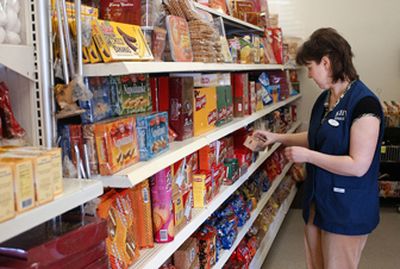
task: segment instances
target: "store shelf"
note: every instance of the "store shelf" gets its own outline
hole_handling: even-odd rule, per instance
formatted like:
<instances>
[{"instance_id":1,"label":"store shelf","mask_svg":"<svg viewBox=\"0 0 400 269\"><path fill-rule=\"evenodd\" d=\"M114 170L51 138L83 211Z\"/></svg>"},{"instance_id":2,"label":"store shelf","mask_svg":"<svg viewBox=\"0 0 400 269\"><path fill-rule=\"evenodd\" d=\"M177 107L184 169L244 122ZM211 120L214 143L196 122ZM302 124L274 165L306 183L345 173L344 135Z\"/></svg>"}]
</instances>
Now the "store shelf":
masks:
<instances>
[{"instance_id":1,"label":"store shelf","mask_svg":"<svg viewBox=\"0 0 400 269\"><path fill-rule=\"evenodd\" d=\"M278 103L268 106L261 111L257 112L250 116L241 118L236 118L231 122L215 129L205 134L180 142L175 142L170 144L170 149L166 152L158 156L151 160L144 162L140 162L121 171L112 176L101 176L96 179L102 180L104 187L128 188L133 186L148 178L164 168L180 160L186 156L215 141L237 130L283 106L284 106L300 98L302 95L296 95Z\"/></svg>"},{"instance_id":2,"label":"store shelf","mask_svg":"<svg viewBox=\"0 0 400 269\"><path fill-rule=\"evenodd\" d=\"M197 228L201 226L208 217L215 211L255 172L264 162L269 156L279 148L280 144L278 143L273 145L270 149L260 154L256 162L251 165L246 173L239 178L232 186L222 186L218 195L203 209L193 209L193 213L192 220L181 230L177 234L172 242L165 244L156 244L154 248L142 251L140 254L140 260L131 266L130 268L141 269L152 269L150 268L158 269L197 229ZM287 172L291 165L289 163L285 168L282 174ZM295 126L288 132L294 132L297 127ZM277 178L277 181L282 179ZM272 189L274 185L270 188Z\"/></svg>"},{"instance_id":3,"label":"store shelf","mask_svg":"<svg viewBox=\"0 0 400 269\"><path fill-rule=\"evenodd\" d=\"M113 63L106 63L88 64L84 65L84 75L87 77L99 76L120 75L143 73L162 73L185 72L208 72L212 71L214 72L221 71L234 72L238 71L269 70L283 70L285 65L271 64L231 64L192 62L115 62Z\"/></svg>"},{"instance_id":4,"label":"store shelf","mask_svg":"<svg viewBox=\"0 0 400 269\"><path fill-rule=\"evenodd\" d=\"M274 180L270 188L262 197L258 203L257 207L252 213L250 218L243 227L240 228L236 239L232 247L228 250L223 250L220 255L219 260L213 267L213 269L219 269L223 268L223 267L239 244L247 233L260 213L267 203L270 198L284 178L293 164L292 162L286 165L283 170L279 177Z\"/></svg>"},{"instance_id":5,"label":"store shelf","mask_svg":"<svg viewBox=\"0 0 400 269\"><path fill-rule=\"evenodd\" d=\"M222 17L225 23L241 29L249 30L251 31L252 30L263 33L264 29L244 21L228 15L224 13L218 11L201 4L197 3L194 2L195 7L199 9L210 13L216 16Z\"/></svg>"},{"instance_id":6,"label":"store shelf","mask_svg":"<svg viewBox=\"0 0 400 269\"><path fill-rule=\"evenodd\" d=\"M33 46L19 45L0 44L0 65L3 65L8 68L18 73L31 80L34 80L34 50Z\"/></svg>"},{"instance_id":7,"label":"store shelf","mask_svg":"<svg viewBox=\"0 0 400 269\"><path fill-rule=\"evenodd\" d=\"M250 264L249 269L260 269L264 262L275 238L278 233L280 228L293 200L297 191L296 185L295 187L294 185L289 195L286 199L282 204L277 213L273 222L270 226L268 231L265 237L262 241L255 256Z\"/></svg>"},{"instance_id":8,"label":"store shelf","mask_svg":"<svg viewBox=\"0 0 400 269\"><path fill-rule=\"evenodd\" d=\"M44 205L39 206L33 209L23 213L10 220L0 224L0 242L5 241L42 223L80 205L97 197L103 193L103 186L99 181L92 180L64 179L64 192L53 201Z\"/></svg>"}]
</instances>

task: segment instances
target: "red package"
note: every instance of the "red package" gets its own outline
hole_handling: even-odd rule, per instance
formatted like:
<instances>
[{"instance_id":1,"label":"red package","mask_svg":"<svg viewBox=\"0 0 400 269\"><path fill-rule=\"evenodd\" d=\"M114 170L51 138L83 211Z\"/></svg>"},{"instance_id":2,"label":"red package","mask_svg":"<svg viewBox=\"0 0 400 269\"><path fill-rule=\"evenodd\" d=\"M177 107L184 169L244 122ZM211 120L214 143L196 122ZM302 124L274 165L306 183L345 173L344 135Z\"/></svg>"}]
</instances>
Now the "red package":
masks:
<instances>
[{"instance_id":1,"label":"red package","mask_svg":"<svg viewBox=\"0 0 400 269\"><path fill-rule=\"evenodd\" d=\"M248 80L248 74L246 73L235 73L231 75L231 82L233 90L233 94L234 98L233 97L234 109L234 116L237 117L242 117L249 114L249 101L248 92L249 94L248 85L249 85Z\"/></svg>"},{"instance_id":2,"label":"red package","mask_svg":"<svg viewBox=\"0 0 400 269\"><path fill-rule=\"evenodd\" d=\"M141 21L141 0L100 0L100 19L129 24L140 25Z\"/></svg>"},{"instance_id":3,"label":"red package","mask_svg":"<svg viewBox=\"0 0 400 269\"><path fill-rule=\"evenodd\" d=\"M0 129L0 137L11 138L20 138L24 137L26 133L24 129L20 125L15 118L11 105L9 94L9 90L4 82L0 82L0 116L1 120Z\"/></svg>"},{"instance_id":4,"label":"red package","mask_svg":"<svg viewBox=\"0 0 400 269\"><path fill-rule=\"evenodd\" d=\"M282 29L280 28L268 28L267 31L268 37L271 42L272 47L277 64L283 64L283 44Z\"/></svg>"}]
</instances>

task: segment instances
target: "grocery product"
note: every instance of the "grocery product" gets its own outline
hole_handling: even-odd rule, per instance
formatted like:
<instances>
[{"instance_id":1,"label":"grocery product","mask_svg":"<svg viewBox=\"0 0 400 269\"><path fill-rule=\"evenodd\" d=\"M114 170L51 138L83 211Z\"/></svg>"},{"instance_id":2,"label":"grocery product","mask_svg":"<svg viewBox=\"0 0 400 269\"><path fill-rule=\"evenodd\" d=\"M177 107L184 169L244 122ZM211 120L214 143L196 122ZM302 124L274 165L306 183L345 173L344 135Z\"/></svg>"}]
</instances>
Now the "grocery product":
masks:
<instances>
[{"instance_id":1,"label":"grocery product","mask_svg":"<svg viewBox=\"0 0 400 269\"><path fill-rule=\"evenodd\" d=\"M96 123L94 129L95 133L96 145L99 162L99 167L101 175L110 175L122 169L127 166L135 163L139 161L139 151L136 133L136 119L133 117L122 118Z\"/></svg>"},{"instance_id":2,"label":"grocery product","mask_svg":"<svg viewBox=\"0 0 400 269\"><path fill-rule=\"evenodd\" d=\"M197 240L194 238L189 238L188 240L184 242L180 248L174 253L174 262L176 269L195 269L194 265L199 262L198 259L198 249Z\"/></svg>"},{"instance_id":3,"label":"grocery product","mask_svg":"<svg viewBox=\"0 0 400 269\"><path fill-rule=\"evenodd\" d=\"M189 77L171 77L169 80L169 92L170 96L169 103L169 120L170 126L177 134L177 140L184 140L189 138L193 136L193 98L194 100L193 91L193 78Z\"/></svg>"},{"instance_id":4,"label":"grocery product","mask_svg":"<svg viewBox=\"0 0 400 269\"><path fill-rule=\"evenodd\" d=\"M211 200L213 196L213 185L211 171L203 170L199 171L193 175L193 207L196 208L204 208Z\"/></svg>"},{"instance_id":5,"label":"grocery product","mask_svg":"<svg viewBox=\"0 0 400 269\"><path fill-rule=\"evenodd\" d=\"M234 98L233 97L234 109L234 116L237 117L242 117L249 114L249 101L248 92L249 94L248 87L249 83L248 82L248 74L246 73L235 73L231 75L232 83L233 94Z\"/></svg>"},{"instance_id":6,"label":"grocery product","mask_svg":"<svg viewBox=\"0 0 400 269\"><path fill-rule=\"evenodd\" d=\"M111 21L93 20L92 26L93 38L104 62L117 61L142 60L153 60L153 57L140 27L135 25L112 22Z\"/></svg>"},{"instance_id":7,"label":"grocery product","mask_svg":"<svg viewBox=\"0 0 400 269\"><path fill-rule=\"evenodd\" d=\"M136 121L137 137L139 146L140 154L140 160L148 160L161 153L169 149L168 130L168 112L156 112L151 114L146 115L139 115L136 117Z\"/></svg>"},{"instance_id":8,"label":"grocery product","mask_svg":"<svg viewBox=\"0 0 400 269\"><path fill-rule=\"evenodd\" d=\"M12 168L6 165L0 164L0 183L1 181L0 190L0 198L1 196L0 205L0 223L11 218L15 216L15 210L14 187L14 180L12 172Z\"/></svg>"},{"instance_id":9,"label":"grocery product","mask_svg":"<svg viewBox=\"0 0 400 269\"><path fill-rule=\"evenodd\" d=\"M196 136L208 131L215 127L215 123L217 119L217 101L216 90L215 86L210 88L200 88L194 89L194 102L193 106L194 110L194 135Z\"/></svg>"},{"instance_id":10,"label":"grocery product","mask_svg":"<svg viewBox=\"0 0 400 269\"><path fill-rule=\"evenodd\" d=\"M88 159L90 175L98 175L99 173L99 165L97 152L96 145L94 129L94 124L88 124L82 126L83 140L87 148L87 157L85 154L85 158Z\"/></svg>"},{"instance_id":11,"label":"grocery product","mask_svg":"<svg viewBox=\"0 0 400 269\"><path fill-rule=\"evenodd\" d=\"M166 243L172 241L174 238L175 234L172 193L172 171L171 167L167 167L156 174L152 177L151 182L151 193L153 216L153 226L154 238L155 242L160 243Z\"/></svg>"},{"instance_id":12,"label":"grocery product","mask_svg":"<svg viewBox=\"0 0 400 269\"><path fill-rule=\"evenodd\" d=\"M141 0L100 0L100 19L130 24L141 25Z\"/></svg>"},{"instance_id":13,"label":"grocery product","mask_svg":"<svg viewBox=\"0 0 400 269\"><path fill-rule=\"evenodd\" d=\"M154 60L155 61L162 61L163 59L165 47L166 45L167 33L166 29L165 29L158 27L154 27L151 33L152 33L151 40L151 49L153 54Z\"/></svg>"},{"instance_id":14,"label":"grocery product","mask_svg":"<svg viewBox=\"0 0 400 269\"><path fill-rule=\"evenodd\" d=\"M193 55L188 25L185 19L177 16L170 15L166 17L166 24L168 33L169 43L172 59L177 62L189 62L193 61Z\"/></svg>"}]
</instances>

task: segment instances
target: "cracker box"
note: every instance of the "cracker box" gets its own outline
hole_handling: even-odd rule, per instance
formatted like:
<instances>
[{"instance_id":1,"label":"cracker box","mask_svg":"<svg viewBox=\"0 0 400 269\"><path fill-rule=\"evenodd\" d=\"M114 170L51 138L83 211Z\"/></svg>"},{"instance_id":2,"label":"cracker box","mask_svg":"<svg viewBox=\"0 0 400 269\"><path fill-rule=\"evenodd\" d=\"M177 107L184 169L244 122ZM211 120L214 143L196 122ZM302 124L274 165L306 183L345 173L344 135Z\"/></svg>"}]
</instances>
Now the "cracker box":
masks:
<instances>
[{"instance_id":1,"label":"cracker box","mask_svg":"<svg viewBox=\"0 0 400 269\"><path fill-rule=\"evenodd\" d=\"M94 20L92 24L92 30L93 38L104 62L137 60L141 61L146 60L153 60L153 57L144 36L140 26L120 23L110 21Z\"/></svg>"},{"instance_id":2,"label":"cracker box","mask_svg":"<svg viewBox=\"0 0 400 269\"><path fill-rule=\"evenodd\" d=\"M11 151L0 154L0 158L12 158L31 161L33 169L33 178L35 190L35 200L39 206L51 201L54 199L53 181L52 166L52 161L50 155L43 155L39 153L28 152L18 151Z\"/></svg>"},{"instance_id":3,"label":"cracker box","mask_svg":"<svg viewBox=\"0 0 400 269\"><path fill-rule=\"evenodd\" d=\"M134 117L128 117L97 123L95 125L95 132L96 146L98 155L100 174L103 175L110 175L122 169L139 161L139 151L136 133L136 122Z\"/></svg>"},{"instance_id":4,"label":"cracker box","mask_svg":"<svg viewBox=\"0 0 400 269\"><path fill-rule=\"evenodd\" d=\"M14 181L11 167L6 165L0 165L0 198L1 196L0 203L0 223L6 220L13 218L15 215L15 210L14 187Z\"/></svg>"},{"instance_id":5,"label":"cracker box","mask_svg":"<svg viewBox=\"0 0 400 269\"><path fill-rule=\"evenodd\" d=\"M169 149L168 134L168 116L167 112L157 112L152 114L144 115L137 115L136 120L137 136L139 145L140 153L140 160L148 160L161 153Z\"/></svg>"},{"instance_id":6,"label":"cracker box","mask_svg":"<svg viewBox=\"0 0 400 269\"><path fill-rule=\"evenodd\" d=\"M200 170L198 174L194 174L193 177L193 207L196 208L204 208L207 204L212 199L213 195L213 191L212 176L210 171L202 170Z\"/></svg>"},{"instance_id":7,"label":"cracker box","mask_svg":"<svg viewBox=\"0 0 400 269\"><path fill-rule=\"evenodd\" d=\"M243 117L244 115L248 115L249 107L248 75L247 73L234 73L231 78L232 80L233 94L234 112L234 116L237 117Z\"/></svg>"},{"instance_id":8,"label":"cracker box","mask_svg":"<svg viewBox=\"0 0 400 269\"><path fill-rule=\"evenodd\" d=\"M120 115L126 115L136 113L147 112L151 111L152 105L149 78L148 74L132 74L130 75L124 75L116 78L118 86L116 90L115 110L115 114Z\"/></svg>"},{"instance_id":9,"label":"cracker box","mask_svg":"<svg viewBox=\"0 0 400 269\"><path fill-rule=\"evenodd\" d=\"M93 97L88 101L79 101L79 104L82 109L86 110L85 113L81 114L82 123L86 124L95 122L112 117L112 102L111 98L112 94L116 89L116 84L112 82L109 78L105 77L90 77L85 79L85 83L90 91L93 93Z\"/></svg>"},{"instance_id":10,"label":"cracker box","mask_svg":"<svg viewBox=\"0 0 400 269\"><path fill-rule=\"evenodd\" d=\"M32 208L35 206L35 193L33 177L33 168L32 163L29 159L11 158L0 158L0 165L11 167L14 183L14 187L16 207L16 211L19 213L23 212Z\"/></svg>"},{"instance_id":11,"label":"cracker box","mask_svg":"<svg viewBox=\"0 0 400 269\"><path fill-rule=\"evenodd\" d=\"M217 118L217 106L216 87L210 88L204 88L194 89L194 135L196 136L206 132L213 129L215 125Z\"/></svg>"},{"instance_id":12,"label":"cracker box","mask_svg":"<svg viewBox=\"0 0 400 269\"><path fill-rule=\"evenodd\" d=\"M217 163L218 151L217 145L218 141L215 141L197 151L199 152L199 168L202 170L211 170L212 166Z\"/></svg>"},{"instance_id":13,"label":"cracker box","mask_svg":"<svg viewBox=\"0 0 400 269\"><path fill-rule=\"evenodd\" d=\"M223 125L226 121L227 111L226 96L226 92L225 87L227 86L219 86L216 88L217 94L217 120L216 125L218 126Z\"/></svg>"},{"instance_id":14,"label":"cracker box","mask_svg":"<svg viewBox=\"0 0 400 269\"><path fill-rule=\"evenodd\" d=\"M169 80L170 97L169 102L169 120L170 126L177 134L177 140L184 140L193 137L193 78L189 77L171 77Z\"/></svg>"}]
</instances>

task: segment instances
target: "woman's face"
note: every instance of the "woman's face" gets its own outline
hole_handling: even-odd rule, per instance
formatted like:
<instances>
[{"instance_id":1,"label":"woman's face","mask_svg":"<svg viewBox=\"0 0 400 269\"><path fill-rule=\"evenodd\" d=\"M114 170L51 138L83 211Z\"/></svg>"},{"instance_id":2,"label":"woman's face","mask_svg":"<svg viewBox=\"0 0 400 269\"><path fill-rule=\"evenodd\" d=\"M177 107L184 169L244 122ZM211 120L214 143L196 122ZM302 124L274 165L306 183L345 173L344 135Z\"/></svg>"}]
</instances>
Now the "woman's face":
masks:
<instances>
[{"instance_id":1,"label":"woman's face","mask_svg":"<svg viewBox=\"0 0 400 269\"><path fill-rule=\"evenodd\" d=\"M320 89L328 89L332 86L332 81L330 75L330 63L329 58L324 56L321 60L319 64L315 61L311 61L306 64L306 66L308 70L308 77L313 79L316 83Z\"/></svg>"}]
</instances>

